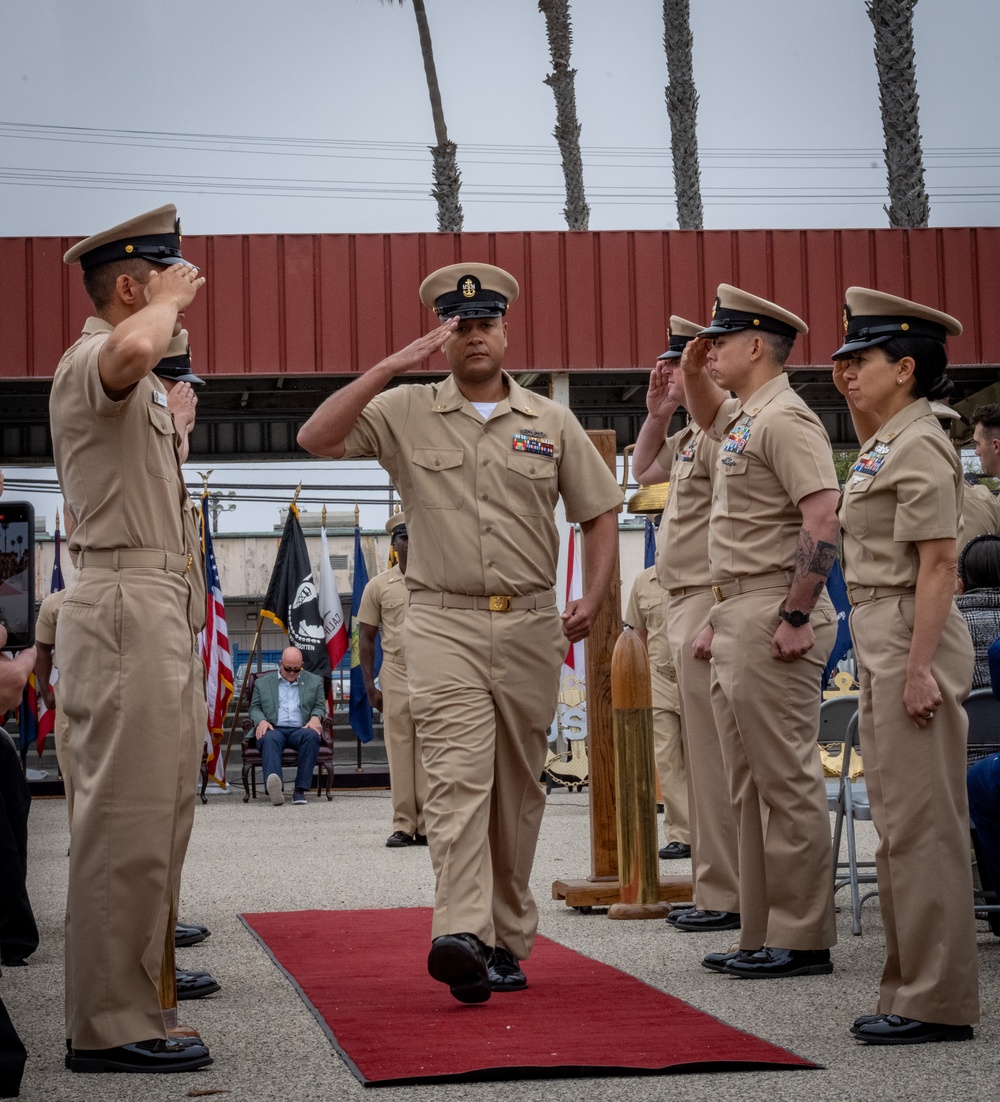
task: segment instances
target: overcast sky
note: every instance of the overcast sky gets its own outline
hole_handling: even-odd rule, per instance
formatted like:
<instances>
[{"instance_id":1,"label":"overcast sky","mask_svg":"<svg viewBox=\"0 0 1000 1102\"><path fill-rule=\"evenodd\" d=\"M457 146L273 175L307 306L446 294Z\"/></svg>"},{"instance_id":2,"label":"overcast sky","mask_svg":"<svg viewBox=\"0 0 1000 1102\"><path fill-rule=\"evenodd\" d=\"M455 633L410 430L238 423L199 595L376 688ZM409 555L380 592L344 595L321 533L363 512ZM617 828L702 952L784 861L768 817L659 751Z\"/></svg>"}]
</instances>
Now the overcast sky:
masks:
<instances>
[{"instance_id":1,"label":"overcast sky","mask_svg":"<svg viewBox=\"0 0 1000 1102\"><path fill-rule=\"evenodd\" d=\"M428 148L434 137L412 7L361 0L180 0L115 4L102 0L0 0L0 235L84 235L167 201L177 202L186 233L434 231ZM695 77L700 96L699 135L707 228L886 226L886 196L872 31L861 0L691 0ZM563 229L563 182L552 129L555 103L543 79L550 69L544 24L535 0L426 0L449 135L458 144L467 230ZM666 73L660 0L572 0L573 58L591 229L676 227L664 92ZM932 225L990 225L1000 218L1000 5L996 0L920 0L915 17L918 86ZM271 506L265 516L246 507L222 518L223 531L272 526ZM294 481L294 473L267 468L258 477ZM40 505L50 518L57 502Z\"/></svg>"},{"instance_id":2,"label":"overcast sky","mask_svg":"<svg viewBox=\"0 0 1000 1102\"><path fill-rule=\"evenodd\" d=\"M0 235L85 234L171 199L178 204L188 233L433 231L436 207L428 195L433 131L412 7L367 0L211 0L110 4L105 0L0 0L4 26L0 39ZM695 0L691 3L706 225L710 228L884 226L885 188L872 30L861 0ZM449 135L458 144L467 230L564 229L562 176L553 138L554 101L543 79L550 67L543 20L534 0L426 0ZM675 227L664 84L662 5L658 0L573 0L574 63L592 229ZM920 115L934 225L995 224L1000 210L1000 5L994 0L921 0L914 14Z\"/></svg>"}]
</instances>

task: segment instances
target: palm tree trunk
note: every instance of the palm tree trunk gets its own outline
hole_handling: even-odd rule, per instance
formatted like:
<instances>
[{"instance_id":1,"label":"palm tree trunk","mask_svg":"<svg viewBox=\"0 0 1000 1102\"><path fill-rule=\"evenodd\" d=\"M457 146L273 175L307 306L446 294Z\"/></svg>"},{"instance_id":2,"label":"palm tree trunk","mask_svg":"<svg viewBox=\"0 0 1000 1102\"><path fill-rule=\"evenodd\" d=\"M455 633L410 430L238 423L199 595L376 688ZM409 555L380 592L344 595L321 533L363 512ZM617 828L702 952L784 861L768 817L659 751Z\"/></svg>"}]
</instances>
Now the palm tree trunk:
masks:
<instances>
[{"instance_id":1,"label":"palm tree trunk","mask_svg":"<svg viewBox=\"0 0 1000 1102\"><path fill-rule=\"evenodd\" d=\"M917 0L867 0L866 9L875 31L875 56L879 80L879 92L885 144L885 156L890 204L885 209L892 227L927 227L929 219L929 199L925 188L921 141L919 127L912 19Z\"/></svg>"},{"instance_id":2,"label":"palm tree trunk","mask_svg":"<svg viewBox=\"0 0 1000 1102\"><path fill-rule=\"evenodd\" d=\"M671 141L678 224L680 229L703 229L703 217L697 135L697 110L699 98L694 84L689 0L663 0L664 40L668 73L668 84L665 90L665 99L671 131Z\"/></svg>"},{"instance_id":3,"label":"palm tree trunk","mask_svg":"<svg viewBox=\"0 0 1000 1102\"><path fill-rule=\"evenodd\" d=\"M434 60L432 43L423 0L412 0L417 25L437 144L429 150L432 154L434 185L431 193L437 202L438 232L460 232L463 227L464 216L460 200L461 175L457 165L457 147L448 138Z\"/></svg>"},{"instance_id":4,"label":"palm tree trunk","mask_svg":"<svg viewBox=\"0 0 1000 1102\"><path fill-rule=\"evenodd\" d=\"M553 89L557 120L553 134L560 149L566 192L566 205L563 211L569 230L588 230L590 209L585 198L580 140L581 127L578 121L575 100L575 70L570 67L572 36L568 0L539 0L538 9L544 15L553 71L543 81Z\"/></svg>"}]
</instances>

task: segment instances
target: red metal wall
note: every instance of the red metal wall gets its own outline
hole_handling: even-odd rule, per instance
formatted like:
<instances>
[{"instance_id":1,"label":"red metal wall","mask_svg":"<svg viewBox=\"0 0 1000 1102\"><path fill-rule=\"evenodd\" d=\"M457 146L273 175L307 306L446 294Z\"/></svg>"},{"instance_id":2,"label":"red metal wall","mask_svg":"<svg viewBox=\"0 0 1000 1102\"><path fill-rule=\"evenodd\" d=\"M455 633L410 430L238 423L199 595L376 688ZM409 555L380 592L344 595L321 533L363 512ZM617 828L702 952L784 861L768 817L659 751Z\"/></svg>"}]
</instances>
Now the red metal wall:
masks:
<instances>
[{"instance_id":1,"label":"red metal wall","mask_svg":"<svg viewBox=\"0 0 1000 1102\"><path fill-rule=\"evenodd\" d=\"M793 351L792 364L829 364L829 355L841 342L843 289L852 284L875 287L943 309L961 319L966 331L948 344L954 364L1000 364L1000 227L915 230L660 231L455 234L185 236L184 255L203 268L209 282L186 317L199 374L357 373L427 330L434 321L416 297L420 280L437 267L464 260L485 260L510 270L522 285L522 297L510 312L508 367L514 370L577 371L647 367L663 348L670 313L707 322L718 282L730 282L775 301L804 317L813 330ZM0 241L0 378L48 377L90 312L78 271L62 264L62 255L76 238L7 238Z\"/></svg>"}]
</instances>

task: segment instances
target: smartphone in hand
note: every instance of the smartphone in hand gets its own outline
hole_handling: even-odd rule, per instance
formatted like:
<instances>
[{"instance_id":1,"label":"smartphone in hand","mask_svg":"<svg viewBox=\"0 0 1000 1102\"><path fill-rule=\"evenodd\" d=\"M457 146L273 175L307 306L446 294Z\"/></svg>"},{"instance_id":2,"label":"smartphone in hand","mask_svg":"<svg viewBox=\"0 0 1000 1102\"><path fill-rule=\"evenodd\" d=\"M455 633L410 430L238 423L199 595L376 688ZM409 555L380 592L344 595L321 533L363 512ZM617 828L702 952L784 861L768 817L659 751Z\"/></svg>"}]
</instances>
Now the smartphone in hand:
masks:
<instances>
[{"instance_id":1,"label":"smartphone in hand","mask_svg":"<svg viewBox=\"0 0 1000 1102\"><path fill-rule=\"evenodd\" d=\"M26 649L34 644L35 608L35 581L34 577L35 547L34 511L31 503L0 501L0 622L7 630L6 650L17 651Z\"/></svg>"}]
</instances>

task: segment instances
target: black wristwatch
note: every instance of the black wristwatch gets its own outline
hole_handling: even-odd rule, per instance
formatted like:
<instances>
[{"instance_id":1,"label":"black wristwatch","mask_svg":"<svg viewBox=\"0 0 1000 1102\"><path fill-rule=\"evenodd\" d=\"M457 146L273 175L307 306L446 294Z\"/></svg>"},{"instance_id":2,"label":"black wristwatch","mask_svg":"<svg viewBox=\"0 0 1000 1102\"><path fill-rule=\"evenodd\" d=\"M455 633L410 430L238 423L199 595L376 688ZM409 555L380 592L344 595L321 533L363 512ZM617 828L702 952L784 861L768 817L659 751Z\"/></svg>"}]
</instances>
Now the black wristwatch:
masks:
<instances>
[{"instance_id":1,"label":"black wristwatch","mask_svg":"<svg viewBox=\"0 0 1000 1102\"><path fill-rule=\"evenodd\" d=\"M809 623L810 613L799 610L788 611L783 607L779 612L780 618L795 628L801 627Z\"/></svg>"}]
</instances>

